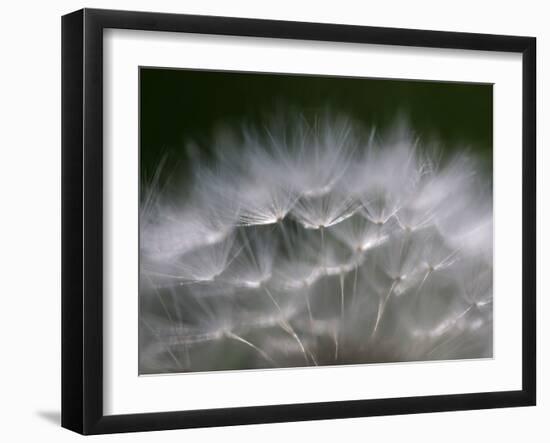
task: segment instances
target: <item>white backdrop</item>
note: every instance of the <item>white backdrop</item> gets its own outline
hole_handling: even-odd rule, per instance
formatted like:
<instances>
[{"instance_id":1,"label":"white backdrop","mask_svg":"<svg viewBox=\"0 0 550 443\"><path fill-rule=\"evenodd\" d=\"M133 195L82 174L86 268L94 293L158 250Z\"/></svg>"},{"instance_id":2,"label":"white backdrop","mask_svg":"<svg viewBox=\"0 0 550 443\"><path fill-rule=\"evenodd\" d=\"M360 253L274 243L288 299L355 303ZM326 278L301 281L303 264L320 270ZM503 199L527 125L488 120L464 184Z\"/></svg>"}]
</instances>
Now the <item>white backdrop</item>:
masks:
<instances>
[{"instance_id":1,"label":"white backdrop","mask_svg":"<svg viewBox=\"0 0 550 443\"><path fill-rule=\"evenodd\" d=\"M502 2L461 1L459 6L424 0L372 3L341 0L332 4L322 4L318 1L279 0L275 2L206 0L192 2L124 0L77 2L54 0L50 2L12 2L4 6L0 40L2 67L0 73L1 153L0 194L3 203L0 236L0 256L3 281L0 329L1 370L0 375L0 437L5 441L71 441L83 438L59 427L60 393L60 16L82 6L281 19L508 34L531 35L538 37L538 146L541 154L545 133L543 122L550 119L543 109L550 101L549 92L543 89L542 78L549 75L550 36L543 2L528 0L508 6ZM479 441L483 438L499 441L516 441L529 436L531 441L545 441L550 435L546 420L550 413L550 389L544 379L544 372L550 371L549 352L543 349L550 336L550 327L544 323L539 325L539 387L539 407L344 420L136 434L101 437L93 440L160 441L216 441L222 438L229 442L299 440L330 441L342 438L427 441ZM539 156L539 189L542 195L548 195L548 180L542 179L542 169L550 170L547 158ZM539 319L543 319L547 304L541 297L550 282L549 277L539 279ZM546 247L539 255L539 274L544 270L546 254L550 247L544 234L538 244ZM550 199L539 210L539 227L547 221Z\"/></svg>"}]
</instances>

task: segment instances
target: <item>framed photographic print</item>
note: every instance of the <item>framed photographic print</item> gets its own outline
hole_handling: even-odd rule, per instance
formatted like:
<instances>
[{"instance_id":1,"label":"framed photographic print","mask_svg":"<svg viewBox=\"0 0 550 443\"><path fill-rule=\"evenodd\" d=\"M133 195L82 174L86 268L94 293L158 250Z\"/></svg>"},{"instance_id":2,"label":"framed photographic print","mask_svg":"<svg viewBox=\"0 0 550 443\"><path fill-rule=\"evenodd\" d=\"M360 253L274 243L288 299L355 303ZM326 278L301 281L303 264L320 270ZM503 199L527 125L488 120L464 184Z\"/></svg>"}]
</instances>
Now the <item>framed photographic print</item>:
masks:
<instances>
[{"instance_id":1,"label":"framed photographic print","mask_svg":"<svg viewBox=\"0 0 550 443\"><path fill-rule=\"evenodd\" d=\"M536 392L536 329L535 38L233 18L84 9L62 17L62 159L63 163L62 426L84 434L92 434L535 405Z\"/></svg>"}]
</instances>

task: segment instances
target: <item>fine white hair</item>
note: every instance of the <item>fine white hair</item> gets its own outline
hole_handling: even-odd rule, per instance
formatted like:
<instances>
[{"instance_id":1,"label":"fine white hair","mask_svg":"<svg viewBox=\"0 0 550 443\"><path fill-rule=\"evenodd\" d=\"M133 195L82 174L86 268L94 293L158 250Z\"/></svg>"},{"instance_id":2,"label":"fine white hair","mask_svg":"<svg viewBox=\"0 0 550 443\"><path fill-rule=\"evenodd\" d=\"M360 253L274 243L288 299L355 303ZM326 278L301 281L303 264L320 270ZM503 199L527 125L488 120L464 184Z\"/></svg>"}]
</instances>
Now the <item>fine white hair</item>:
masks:
<instances>
[{"instance_id":1,"label":"fine white hair","mask_svg":"<svg viewBox=\"0 0 550 443\"><path fill-rule=\"evenodd\" d=\"M476 157L461 150L445 150L436 142L427 147L401 120L381 134L343 116L326 112L312 119L291 112L275 117L259 128L244 126L229 136L227 130L217 136L209 159L192 166L194 171L188 183L168 192L160 185L164 162L145 188L140 215L140 371L144 373L177 372L492 357L492 185Z\"/></svg>"}]
</instances>

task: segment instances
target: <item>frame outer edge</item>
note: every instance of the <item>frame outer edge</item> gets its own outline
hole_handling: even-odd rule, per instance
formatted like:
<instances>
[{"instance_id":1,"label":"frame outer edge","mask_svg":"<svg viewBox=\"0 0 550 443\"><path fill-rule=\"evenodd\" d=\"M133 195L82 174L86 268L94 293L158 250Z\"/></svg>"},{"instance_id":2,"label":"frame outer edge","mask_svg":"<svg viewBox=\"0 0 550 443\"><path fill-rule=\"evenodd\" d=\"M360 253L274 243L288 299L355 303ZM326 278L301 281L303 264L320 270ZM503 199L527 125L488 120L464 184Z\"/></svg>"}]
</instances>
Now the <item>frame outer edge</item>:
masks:
<instances>
[{"instance_id":1,"label":"frame outer edge","mask_svg":"<svg viewBox=\"0 0 550 443\"><path fill-rule=\"evenodd\" d=\"M62 132L62 302L62 359L61 426L80 433L84 430L83 415L84 409L83 386L84 381L83 348L83 228L84 221L83 212L83 126L84 122L83 107L83 79L84 73L83 54L83 11L77 11L62 17Z\"/></svg>"},{"instance_id":2,"label":"frame outer edge","mask_svg":"<svg viewBox=\"0 0 550 443\"><path fill-rule=\"evenodd\" d=\"M83 164L83 191L82 195L84 220L83 239L84 256L83 265L83 349L82 353L84 378L83 383L83 434L99 434L98 426L103 416L103 28L103 24L91 10L84 8L83 13Z\"/></svg>"},{"instance_id":3,"label":"frame outer edge","mask_svg":"<svg viewBox=\"0 0 550 443\"><path fill-rule=\"evenodd\" d=\"M523 132L522 137L523 151L523 188L522 192L523 200L523 266L522 335L522 385L529 405L536 405L537 369L536 322L537 284L537 253L537 209L536 158L537 154L536 143L536 37L527 39L522 55L522 96L523 103L522 122Z\"/></svg>"},{"instance_id":4,"label":"frame outer edge","mask_svg":"<svg viewBox=\"0 0 550 443\"><path fill-rule=\"evenodd\" d=\"M536 231L536 175L536 121L536 42L535 38L312 23L285 22L268 20L87 9L64 16L62 20L62 381L62 426L83 434L93 434L309 420L523 406L534 405L536 400L536 328L535 321L536 299ZM103 28L134 29L327 41L515 52L523 52L523 295L523 371L522 390L498 392L351 401L183 411L107 416L103 416L103 321L102 317L103 245L102 121L103 65L102 36Z\"/></svg>"}]
</instances>

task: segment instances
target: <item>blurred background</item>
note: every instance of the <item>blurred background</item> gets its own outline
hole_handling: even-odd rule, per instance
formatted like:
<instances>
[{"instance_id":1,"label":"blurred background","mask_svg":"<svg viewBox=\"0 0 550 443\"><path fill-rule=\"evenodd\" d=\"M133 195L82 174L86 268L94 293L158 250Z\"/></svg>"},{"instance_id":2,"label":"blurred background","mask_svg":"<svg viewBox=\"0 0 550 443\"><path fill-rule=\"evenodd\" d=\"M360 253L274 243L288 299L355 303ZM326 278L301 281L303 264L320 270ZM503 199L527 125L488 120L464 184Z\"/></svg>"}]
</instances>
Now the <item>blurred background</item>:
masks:
<instances>
[{"instance_id":1,"label":"blurred background","mask_svg":"<svg viewBox=\"0 0 550 443\"><path fill-rule=\"evenodd\" d=\"M278 109L291 107L311 116L327 109L344 114L368 127L375 127L382 132L400 116L406 118L416 133L425 141L436 139L441 142L441 148L447 151L466 148L476 153L489 173L492 166L493 89L491 84L458 83L317 76L174 69L140 68L140 143L142 180L147 183L163 157L167 154L170 161L186 163L188 152L185 148L191 141L205 151L212 145L211 135L222 126L237 126L243 123L262 124L269 115Z\"/></svg>"}]
</instances>

